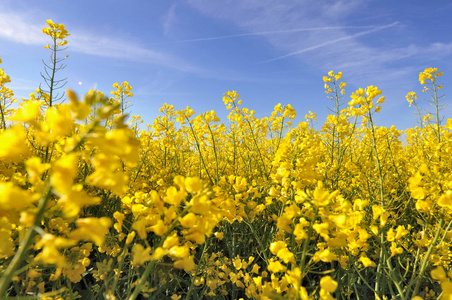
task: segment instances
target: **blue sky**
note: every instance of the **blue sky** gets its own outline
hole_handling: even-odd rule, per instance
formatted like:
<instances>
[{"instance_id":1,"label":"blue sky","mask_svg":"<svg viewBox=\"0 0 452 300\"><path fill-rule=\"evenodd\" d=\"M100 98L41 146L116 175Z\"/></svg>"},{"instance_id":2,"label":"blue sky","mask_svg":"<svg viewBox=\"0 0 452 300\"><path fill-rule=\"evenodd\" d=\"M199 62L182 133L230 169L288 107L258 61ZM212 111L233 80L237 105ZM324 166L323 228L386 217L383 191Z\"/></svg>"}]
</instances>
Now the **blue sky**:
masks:
<instances>
[{"instance_id":1,"label":"blue sky","mask_svg":"<svg viewBox=\"0 0 452 300\"><path fill-rule=\"evenodd\" d=\"M290 104L297 110L297 120L302 121L309 110L318 114L318 127L326 120L328 100L324 92L322 77L330 70L343 71L343 80L347 82L346 101L357 88L373 85L381 89L387 101L376 118L378 125L404 129L416 125L414 111L408 107L405 97L407 92L414 91L420 95L419 100L425 99L418 78L418 73L428 67L437 67L445 73L440 82L445 84L446 102L452 76L452 1L328 0L217 0L149 0L145 1L93 0L64 1L2 0L0 4L0 56L4 62L0 65L13 80L8 86L14 90L17 98L25 98L43 82L39 74L43 71L42 59L48 60L49 51L42 47L50 41L41 31L47 19L64 24L69 31L67 68L58 74L59 78L68 77L68 87L82 94L94 87L108 95L114 82L128 81L133 89L131 114L139 114L148 123L152 123L163 103L173 104L177 110L190 106L198 113L214 109L225 123L227 113L222 101L223 92L235 89L241 96L244 106L255 110L258 117L269 116L276 103ZM442 112L446 118L452 117L452 106Z\"/></svg>"}]
</instances>

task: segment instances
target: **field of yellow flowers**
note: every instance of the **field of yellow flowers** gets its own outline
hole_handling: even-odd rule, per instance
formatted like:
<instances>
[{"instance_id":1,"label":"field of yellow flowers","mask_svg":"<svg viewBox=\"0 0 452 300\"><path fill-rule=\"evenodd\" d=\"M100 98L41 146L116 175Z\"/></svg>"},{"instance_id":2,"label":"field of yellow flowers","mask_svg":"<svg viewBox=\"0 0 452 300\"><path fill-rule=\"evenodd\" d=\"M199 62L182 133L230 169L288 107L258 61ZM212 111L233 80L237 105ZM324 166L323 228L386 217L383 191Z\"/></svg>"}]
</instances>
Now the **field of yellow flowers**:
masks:
<instances>
[{"instance_id":1,"label":"field of yellow flowers","mask_svg":"<svg viewBox=\"0 0 452 300\"><path fill-rule=\"evenodd\" d=\"M229 115L226 123L221 123L214 111L197 114L190 108L177 110L171 105L164 104L152 125L140 130L141 117L126 115L132 88L127 82L113 84L112 98L93 90L81 99L68 89L64 104L57 92L65 82L54 76L66 57L59 56L67 45L68 32L63 25L48 20L43 32L52 39L46 47L52 52L45 78L47 90L41 88L17 105L6 73L0 68L0 299L333 299L452 299L452 217L452 119L445 120L441 114L442 98L437 80L442 74L434 67L420 73L419 80L432 105L432 114L419 109L416 93L408 92L407 99L419 118L419 127L404 130L375 126L374 119L385 101L381 91L373 85L353 92L348 103L340 72L330 72L323 79L327 96L331 102L331 113L319 131L312 127L315 116L312 112L298 126L291 123L297 114L290 105L276 105L270 117L256 118L253 110L246 109L235 91L225 93L223 100Z\"/></svg>"}]
</instances>

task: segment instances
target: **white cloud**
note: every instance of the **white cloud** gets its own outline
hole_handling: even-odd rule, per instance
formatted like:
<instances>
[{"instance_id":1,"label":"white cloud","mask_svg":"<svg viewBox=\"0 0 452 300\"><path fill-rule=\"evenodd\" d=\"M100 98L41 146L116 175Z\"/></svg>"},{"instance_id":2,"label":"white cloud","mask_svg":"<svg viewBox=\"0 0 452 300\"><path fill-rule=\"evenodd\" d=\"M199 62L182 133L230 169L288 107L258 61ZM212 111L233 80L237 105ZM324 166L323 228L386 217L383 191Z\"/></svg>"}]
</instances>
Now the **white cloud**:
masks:
<instances>
[{"instance_id":1,"label":"white cloud","mask_svg":"<svg viewBox=\"0 0 452 300\"><path fill-rule=\"evenodd\" d=\"M135 43L126 40L106 37L101 37L88 33L73 31L69 39L68 37L70 50L86 54L120 59L125 60L152 64L164 66L170 68L189 72L196 71L196 68L185 62L169 54L145 48Z\"/></svg>"},{"instance_id":2,"label":"white cloud","mask_svg":"<svg viewBox=\"0 0 452 300\"><path fill-rule=\"evenodd\" d=\"M99 33L86 32L75 29L68 28L70 35L68 38L69 51L92 55L152 64L163 66L174 69L189 72L195 72L198 70L186 62L171 55L166 53L146 48L134 42L124 39L103 36ZM46 26L45 22L33 23L31 19L19 14L9 13L0 13L0 37L7 40L28 45L38 45L43 46L47 44L49 40L42 32L42 28Z\"/></svg>"},{"instance_id":3,"label":"white cloud","mask_svg":"<svg viewBox=\"0 0 452 300\"><path fill-rule=\"evenodd\" d=\"M11 41L28 45L45 45L47 40L41 30L45 26L39 26L39 25L30 23L24 20L24 18L19 15L15 15L10 13L0 13L0 37Z\"/></svg>"},{"instance_id":4,"label":"white cloud","mask_svg":"<svg viewBox=\"0 0 452 300\"><path fill-rule=\"evenodd\" d=\"M369 30L346 36L322 43L306 48L284 55L264 61L263 63L271 62L274 61L290 57L296 55L315 50L324 47L328 46L352 39L378 31L382 30L386 28L392 27L398 24L398 22L394 22L394 23L388 25L376 27L376 28Z\"/></svg>"},{"instance_id":5,"label":"white cloud","mask_svg":"<svg viewBox=\"0 0 452 300\"><path fill-rule=\"evenodd\" d=\"M175 23L177 19L176 12L176 4L173 4L169 9L167 14L165 16L163 22L164 33L166 34L170 31L172 27Z\"/></svg>"},{"instance_id":6,"label":"white cloud","mask_svg":"<svg viewBox=\"0 0 452 300\"><path fill-rule=\"evenodd\" d=\"M249 35L273 31L273 34L266 34L262 36L270 44L274 47L276 55L265 60L268 64L273 61L285 59L299 60L301 65L309 65L324 71L335 70L341 70L350 79L359 84L365 83L376 79L388 81L405 80L404 76L408 70L412 70L412 65L395 67L393 63L400 60L434 53L434 57L443 57L452 53L452 45L438 43L425 46L409 44L405 46L394 38L403 25L395 19L384 25L375 21L361 20L361 24L375 26L368 30L348 27L347 25L360 23L351 23L360 11L367 10L369 1L363 0L327 0L323 1L313 0L230 0L220 3L216 1L204 0L187 0L190 4L204 14L212 18L221 19L243 31L243 35ZM388 39L380 39L379 43L373 42L376 38L380 38L384 28L384 35L392 37ZM328 28L332 30L298 30L313 28ZM418 59L412 63L419 63Z\"/></svg>"},{"instance_id":7,"label":"white cloud","mask_svg":"<svg viewBox=\"0 0 452 300\"><path fill-rule=\"evenodd\" d=\"M224 35L205 37L200 38L186 39L175 41L170 42L154 43L154 45L176 44L185 43L201 42L226 39L231 39L239 37L254 36L261 36L278 34L291 33L313 31L323 31L345 29L360 29L371 28L375 29L382 26L325 26L323 27L302 28L298 28L283 30L277 30L257 32L241 33L240 34Z\"/></svg>"}]
</instances>

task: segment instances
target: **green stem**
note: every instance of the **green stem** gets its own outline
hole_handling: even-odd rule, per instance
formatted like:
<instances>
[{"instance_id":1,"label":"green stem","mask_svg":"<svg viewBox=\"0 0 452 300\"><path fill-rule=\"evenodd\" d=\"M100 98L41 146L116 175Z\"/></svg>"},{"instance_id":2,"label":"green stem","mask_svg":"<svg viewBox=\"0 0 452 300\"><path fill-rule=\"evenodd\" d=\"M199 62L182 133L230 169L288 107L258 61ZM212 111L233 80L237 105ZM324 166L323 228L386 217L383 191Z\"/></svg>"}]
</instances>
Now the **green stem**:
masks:
<instances>
[{"instance_id":1,"label":"green stem","mask_svg":"<svg viewBox=\"0 0 452 300\"><path fill-rule=\"evenodd\" d=\"M236 110L240 112L240 113L246 121L249 127L251 132L251 136L254 142L256 148L259 155L259 157L262 163L263 170L265 170L267 169L262 155L259 147L256 140L255 135L253 128L249 119L245 118L244 113L234 104L234 108L235 106ZM267 176L267 180L269 178L270 174L268 174Z\"/></svg>"},{"instance_id":2,"label":"green stem","mask_svg":"<svg viewBox=\"0 0 452 300\"><path fill-rule=\"evenodd\" d=\"M204 244L204 246L197 266L194 274L192 278L190 286L188 290L188 292L185 298L188 299L190 299L191 294L194 289L194 282L196 278L196 276L198 272L200 263L207 249L207 244L208 246L209 239L207 239Z\"/></svg>"},{"instance_id":3,"label":"green stem","mask_svg":"<svg viewBox=\"0 0 452 300\"><path fill-rule=\"evenodd\" d=\"M15 272L20 266L24 259L27 257L28 249L33 240L34 237L37 233L35 229L40 226L41 220L44 214L46 207L51 195L50 188L50 184L48 184L46 191L40 199L38 206L38 211L35 218L33 225L28 229L24 237L19 246L19 248L12 260L3 274L0 280L0 297L2 297L5 293L8 288L13 276Z\"/></svg>"},{"instance_id":4,"label":"green stem","mask_svg":"<svg viewBox=\"0 0 452 300\"><path fill-rule=\"evenodd\" d=\"M6 129L6 124L4 112L2 103L0 101L0 111L1 115L2 129ZM5 109L6 107L6 99L3 98L3 103L5 103Z\"/></svg>"},{"instance_id":5,"label":"green stem","mask_svg":"<svg viewBox=\"0 0 452 300\"><path fill-rule=\"evenodd\" d=\"M404 295L403 289L402 288L399 283L400 282L399 278L393 278L395 277L394 275L395 273L390 261L390 259L387 259L386 262L388 267L390 271L390 276L399 293L401 300L405 300L406 298Z\"/></svg>"},{"instance_id":6,"label":"green stem","mask_svg":"<svg viewBox=\"0 0 452 300\"><path fill-rule=\"evenodd\" d=\"M195 144L197 148L200 155L200 159L202 164L211 183L212 184L214 184L214 182L211 177L206 164L202 155L201 148L200 150L200 145L195 132L193 126L187 116L185 116L189 125L189 127L193 135L195 142Z\"/></svg>"},{"instance_id":7,"label":"green stem","mask_svg":"<svg viewBox=\"0 0 452 300\"><path fill-rule=\"evenodd\" d=\"M57 60L57 40L55 36L53 39L53 41L54 43L52 51L53 57L52 62L53 64L52 69L52 73L50 82L49 93L49 107L52 107L53 103L52 102L54 86L56 68Z\"/></svg>"},{"instance_id":8,"label":"green stem","mask_svg":"<svg viewBox=\"0 0 452 300\"><path fill-rule=\"evenodd\" d=\"M148 278L149 275L152 269L154 268L155 262L153 259L146 267L144 272L140 278L132 294L128 299L129 300L135 300L140 292L142 287Z\"/></svg>"},{"instance_id":9,"label":"green stem","mask_svg":"<svg viewBox=\"0 0 452 300\"><path fill-rule=\"evenodd\" d=\"M430 255L434 248L439 237L442 227L444 224L444 220L443 216L440 220L435 236L429 248L428 249L426 254L422 262L420 270L416 280L416 284L412 295L413 297L416 296L419 290L419 285L420 287L422 277L426 269L427 265L428 264ZM407 288L408 291L414 282L411 282ZM443 214L444 212L444 207L443 209Z\"/></svg>"},{"instance_id":10,"label":"green stem","mask_svg":"<svg viewBox=\"0 0 452 300\"><path fill-rule=\"evenodd\" d=\"M371 128L373 147L373 152L374 150L376 160L379 177L379 186L381 202L380 206L384 209L385 205L384 198L383 179L381 166L380 162L376 143L375 130L372 118L372 114L369 110L368 114L369 124ZM382 230L380 237L380 260L377 269L377 276L375 286L375 290L378 296L380 289L382 271L382 267L383 261L385 257L385 249L384 245L385 239L384 231Z\"/></svg>"},{"instance_id":11,"label":"green stem","mask_svg":"<svg viewBox=\"0 0 452 300\"><path fill-rule=\"evenodd\" d=\"M303 244L302 256L301 258L300 269L303 275L304 273L305 275L305 268L306 264L305 260L306 260L308 246L310 242L313 229L313 225L315 222L318 216L318 212L316 209L315 214L315 215L313 219L310 224L307 235L307 237L305 240Z\"/></svg>"},{"instance_id":12,"label":"green stem","mask_svg":"<svg viewBox=\"0 0 452 300\"><path fill-rule=\"evenodd\" d=\"M121 272L123 266L125 261L125 258L128 252L129 245L126 245L121 256L120 261L118 268L119 272ZM115 276L115 277L112 288L111 290L113 294L115 294L117 285L118 283L119 278L121 274L120 273Z\"/></svg>"},{"instance_id":13,"label":"green stem","mask_svg":"<svg viewBox=\"0 0 452 300\"><path fill-rule=\"evenodd\" d=\"M128 299L129 300L135 300L140 292L142 287L146 282L148 278L150 273L153 269L155 264L155 260L151 260L149 264L146 267L144 272L141 276L132 294ZM158 245L156 245L154 249L161 247L161 246L168 235L171 233L178 223L178 219L176 218L177 219L173 220L168 229L166 233L162 236ZM188 210L188 207L184 209L184 211L180 214L184 214L184 212Z\"/></svg>"},{"instance_id":14,"label":"green stem","mask_svg":"<svg viewBox=\"0 0 452 300\"><path fill-rule=\"evenodd\" d=\"M207 125L211 136L212 144L214 152L216 167L216 182L214 183L218 184L219 180L219 162L218 158L216 145L214 135L213 133L210 125L204 117L204 119Z\"/></svg>"},{"instance_id":15,"label":"green stem","mask_svg":"<svg viewBox=\"0 0 452 300\"><path fill-rule=\"evenodd\" d=\"M254 229L248 219L245 223L246 224L250 227L252 233L258 243L260 247L265 260L265 263L268 264L268 258L266 250L263 245L261 239L256 233Z\"/></svg>"}]
</instances>

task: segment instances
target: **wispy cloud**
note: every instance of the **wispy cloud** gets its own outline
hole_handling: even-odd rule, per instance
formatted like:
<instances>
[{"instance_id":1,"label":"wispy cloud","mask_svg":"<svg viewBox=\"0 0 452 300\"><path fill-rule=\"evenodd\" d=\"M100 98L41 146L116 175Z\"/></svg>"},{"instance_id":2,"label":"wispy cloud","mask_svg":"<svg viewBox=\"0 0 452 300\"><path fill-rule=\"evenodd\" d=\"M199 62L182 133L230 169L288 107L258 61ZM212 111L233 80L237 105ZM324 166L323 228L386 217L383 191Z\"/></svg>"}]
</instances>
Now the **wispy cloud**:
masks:
<instances>
[{"instance_id":1,"label":"wispy cloud","mask_svg":"<svg viewBox=\"0 0 452 300\"><path fill-rule=\"evenodd\" d=\"M191 72L196 72L197 68L191 65L185 61L167 53L146 48L138 44L125 39L108 37L101 34L97 34L69 28L69 33L72 34L68 37L69 45L69 51L86 54L138 62L158 65L182 71ZM46 26L45 22L34 23L31 18L27 18L20 14L16 14L12 12L0 13L0 38L14 42L29 45L47 45L48 39L42 32L42 28Z\"/></svg>"},{"instance_id":2,"label":"wispy cloud","mask_svg":"<svg viewBox=\"0 0 452 300\"><path fill-rule=\"evenodd\" d=\"M41 26L26 21L25 18L19 15L8 13L0 13L0 37L14 42L30 45L39 45L37 44L45 45L46 37L42 34L41 29L45 26Z\"/></svg>"},{"instance_id":3,"label":"wispy cloud","mask_svg":"<svg viewBox=\"0 0 452 300\"><path fill-rule=\"evenodd\" d=\"M172 26L176 23L177 19L176 12L176 4L172 4L168 11L168 12L165 16L163 21L163 25L164 33L167 34L171 30Z\"/></svg>"},{"instance_id":4,"label":"wispy cloud","mask_svg":"<svg viewBox=\"0 0 452 300\"><path fill-rule=\"evenodd\" d=\"M373 28L377 28L378 26L375 25L371 26L328 26L320 27L304 28L300 28L284 30L280 30L266 31L258 32L244 33L229 35L225 35L210 37L197 38L189 39L185 39L176 41L160 43L155 43L152 45L159 45L176 44L183 43L200 42L227 39L242 37L253 36L260 36L276 34L294 33L298 32L319 31L335 30L344 29L356 29Z\"/></svg>"},{"instance_id":5,"label":"wispy cloud","mask_svg":"<svg viewBox=\"0 0 452 300\"><path fill-rule=\"evenodd\" d=\"M196 71L196 68L188 63L178 58L166 53L146 48L129 41L116 38L102 37L83 32L79 32L74 30L71 35L69 44L71 51L92 55L114 58L130 61L159 65L182 71L191 72Z\"/></svg>"},{"instance_id":6,"label":"wispy cloud","mask_svg":"<svg viewBox=\"0 0 452 300\"><path fill-rule=\"evenodd\" d=\"M262 63L266 63L275 61L287 58L292 56L301 54L310 51L318 49L323 47L332 45L341 42L359 37L391 27L395 26L400 23L398 22L394 22L391 24L376 27L373 29L354 34L350 35L346 35L346 36L316 45L284 55L271 59L261 62Z\"/></svg>"},{"instance_id":7,"label":"wispy cloud","mask_svg":"<svg viewBox=\"0 0 452 300\"><path fill-rule=\"evenodd\" d=\"M302 68L307 65L322 71L341 70L351 80L360 85L375 79L389 83L396 80L402 83L408 79L403 75L429 60L451 54L452 50L448 43L416 44L413 31L411 38L404 38L409 29L410 23L405 24L396 12L384 9L384 20L377 17L382 15L381 11L375 14L368 13L370 2L362 0L304 1L292 0L283 1L275 0L229 0L227 5L207 0L188 0L189 4L200 12L212 18L226 22L232 27L236 27L245 33L237 35L186 40L186 42L211 40L260 34L277 52L285 54L265 60L256 61L256 64L265 64L294 57L293 64L299 63ZM408 64L401 66L400 61L412 58ZM349 26L347 25L370 25L369 27ZM373 38L362 39L358 38L368 35ZM436 54L427 56L427 52ZM304 30L311 28L318 30ZM362 14L357 12L367 12Z\"/></svg>"}]
</instances>

